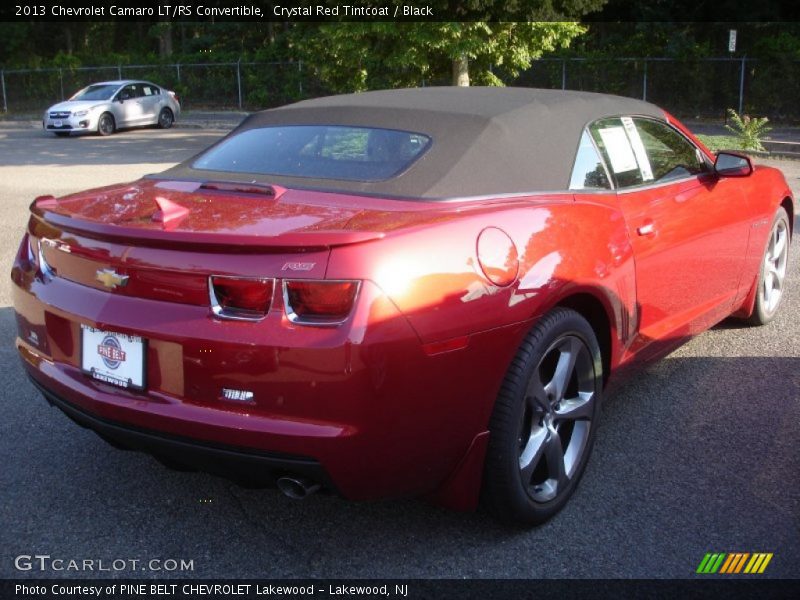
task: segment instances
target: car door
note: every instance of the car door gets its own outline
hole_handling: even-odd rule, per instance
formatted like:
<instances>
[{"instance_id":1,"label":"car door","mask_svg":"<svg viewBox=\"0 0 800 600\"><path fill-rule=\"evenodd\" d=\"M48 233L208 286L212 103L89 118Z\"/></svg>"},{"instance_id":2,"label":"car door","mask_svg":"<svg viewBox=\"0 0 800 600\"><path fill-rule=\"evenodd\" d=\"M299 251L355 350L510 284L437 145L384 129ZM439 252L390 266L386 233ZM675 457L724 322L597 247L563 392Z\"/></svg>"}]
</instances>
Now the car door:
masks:
<instances>
[{"instance_id":1,"label":"car door","mask_svg":"<svg viewBox=\"0 0 800 600\"><path fill-rule=\"evenodd\" d=\"M154 85L146 84L141 84L142 96L141 94L142 116L143 122L149 124L156 123L158 119L158 114L161 107L161 90Z\"/></svg>"},{"instance_id":2,"label":"car door","mask_svg":"<svg viewBox=\"0 0 800 600\"><path fill-rule=\"evenodd\" d=\"M736 296L746 253L749 230L743 195L734 179L718 178L699 150L681 133L665 122L643 117L624 117L602 120L592 125L591 134L603 153L616 184L618 203L625 218L634 254L636 273L638 335L634 350L658 341L645 355L663 353L683 341L685 337L706 329L729 314Z\"/></svg>"},{"instance_id":3,"label":"car door","mask_svg":"<svg viewBox=\"0 0 800 600\"><path fill-rule=\"evenodd\" d=\"M125 127L134 126L140 124L143 118L141 100L136 84L127 84L117 94L115 100L117 127Z\"/></svg>"}]
</instances>

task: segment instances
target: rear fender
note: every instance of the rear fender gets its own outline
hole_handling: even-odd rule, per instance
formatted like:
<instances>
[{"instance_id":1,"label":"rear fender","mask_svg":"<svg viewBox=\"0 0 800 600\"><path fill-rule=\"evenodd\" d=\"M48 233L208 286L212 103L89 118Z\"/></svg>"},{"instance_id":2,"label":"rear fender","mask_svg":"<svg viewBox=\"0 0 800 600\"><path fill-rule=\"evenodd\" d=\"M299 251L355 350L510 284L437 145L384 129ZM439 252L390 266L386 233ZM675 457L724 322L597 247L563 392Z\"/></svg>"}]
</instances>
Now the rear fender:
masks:
<instances>
[{"instance_id":1,"label":"rear fender","mask_svg":"<svg viewBox=\"0 0 800 600\"><path fill-rule=\"evenodd\" d=\"M601 301L620 340L628 340L635 324L635 277L632 249L623 217L616 209L614 194L587 195L574 200L572 196L559 196L546 203L535 197L459 213L432 225L389 234L382 240L332 250L326 277L337 279L359 278L373 280L407 317L423 343L437 342L526 321L542 314L573 294L590 293ZM500 229L510 237L516 249L517 277L510 285L502 286L493 284L483 271L477 250L477 238L488 226ZM507 266L515 261L510 252L505 258ZM508 340L516 348L520 340Z\"/></svg>"}]
</instances>

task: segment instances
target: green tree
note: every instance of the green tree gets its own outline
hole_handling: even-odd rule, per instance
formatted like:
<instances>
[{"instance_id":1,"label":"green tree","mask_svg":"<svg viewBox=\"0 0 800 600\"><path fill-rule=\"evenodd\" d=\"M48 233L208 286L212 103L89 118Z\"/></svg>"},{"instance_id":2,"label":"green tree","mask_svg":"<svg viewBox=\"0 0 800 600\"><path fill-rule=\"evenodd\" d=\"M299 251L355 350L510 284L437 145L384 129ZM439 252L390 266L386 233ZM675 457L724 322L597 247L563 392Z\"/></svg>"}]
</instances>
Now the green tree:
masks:
<instances>
[{"instance_id":1,"label":"green tree","mask_svg":"<svg viewBox=\"0 0 800 600\"><path fill-rule=\"evenodd\" d=\"M454 85L503 85L503 79L514 77L544 53L568 46L572 39L584 32L585 28L575 22L470 22L330 23L296 27L294 46L302 59L315 68L322 81L335 91L359 91L369 89L419 85L423 82L442 83L449 81Z\"/></svg>"}]
</instances>

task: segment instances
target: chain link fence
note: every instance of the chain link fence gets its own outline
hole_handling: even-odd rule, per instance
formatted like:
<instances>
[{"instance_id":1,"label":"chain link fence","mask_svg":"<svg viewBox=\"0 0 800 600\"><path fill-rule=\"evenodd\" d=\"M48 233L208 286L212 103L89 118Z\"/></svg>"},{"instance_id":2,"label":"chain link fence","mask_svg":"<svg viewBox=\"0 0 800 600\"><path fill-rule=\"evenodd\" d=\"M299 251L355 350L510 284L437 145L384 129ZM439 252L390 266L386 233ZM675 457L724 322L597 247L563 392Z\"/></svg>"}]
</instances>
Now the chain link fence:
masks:
<instances>
[{"instance_id":1,"label":"chain link fence","mask_svg":"<svg viewBox=\"0 0 800 600\"><path fill-rule=\"evenodd\" d=\"M271 63L241 62L230 63L209 63L134 65L68 68L0 70L0 88L2 92L2 107L5 112L24 113L40 111L57 102L67 99L80 89L94 82L123 79L141 79L151 81L176 92L180 96L183 109L257 109L278 106L307 96L307 90L313 93L317 86L303 83L306 76L302 62Z\"/></svg>"},{"instance_id":2,"label":"chain link fence","mask_svg":"<svg viewBox=\"0 0 800 600\"><path fill-rule=\"evenodd\" d=\"M642 99L652 102L681 117L708 118L724 118L728 108L756 116L767 116L776 121L788 121L800 119L800 108L795 100L800 89L800 61L787 59L781 60L768 60L723 57L719 58L677 59L665 58L545 58L537 61L512 84L520 86L577 90L609 93Z\"/></svg>"},{"instance_id":3,"label":"chain link fence","mask_svg":"<svg viewBox=\"0 0 800 600\"><path fill-rule=\"evenodd\" d=\"M800 108L795 100L800 92L800 60L765 60L727 57L689 59L652 58L544 58L534 62L531 68L509 84L518 86L593 91L640 98L653 102L682 117L707 118L723 118L727 108L780 121L800 120ZM314 69L300 62L240 62L132 65L30 70L0 70L3 111L18 113L38 112L93 82L125 78L150 80L175 91L180 96L184 109L235 109L252 110L273 107L303 98L321 95L328 92L314 75ZM421 81L422 86L432 82Z\"/></svg>"}]
</instances>

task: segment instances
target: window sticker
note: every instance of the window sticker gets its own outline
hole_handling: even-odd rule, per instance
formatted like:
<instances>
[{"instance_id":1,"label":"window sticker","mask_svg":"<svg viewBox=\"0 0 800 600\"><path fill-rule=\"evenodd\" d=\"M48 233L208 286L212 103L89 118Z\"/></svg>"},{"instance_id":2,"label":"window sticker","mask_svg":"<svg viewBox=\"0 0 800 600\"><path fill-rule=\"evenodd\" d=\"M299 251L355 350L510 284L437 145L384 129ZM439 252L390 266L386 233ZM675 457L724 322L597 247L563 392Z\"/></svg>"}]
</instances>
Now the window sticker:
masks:
<instances>
[{"instance_id":1,"label":"window sticker","mask_svg":"<svg viewBox=\"0 0 800 600\"><path fill-rule=\"evenodd\" d=\"M633 121L630 117L622 117L621 120L629 138L634 154L639 166L639 168L643 181L649 181L654 179L651 167L642 141L638 131Z\"/></svg>"},{"instance_id":2,"label":"window sticker","mask_svg":"<svg viewBox=\"0 0 800 600\"><path fill-rule=\"evenodd\" d=\"M638 166L628 138L623 127L611 127L598 130L609 157L611 163L611 167L614 173L622 173L637 169Z\"/></svg>"}]
</instances>

